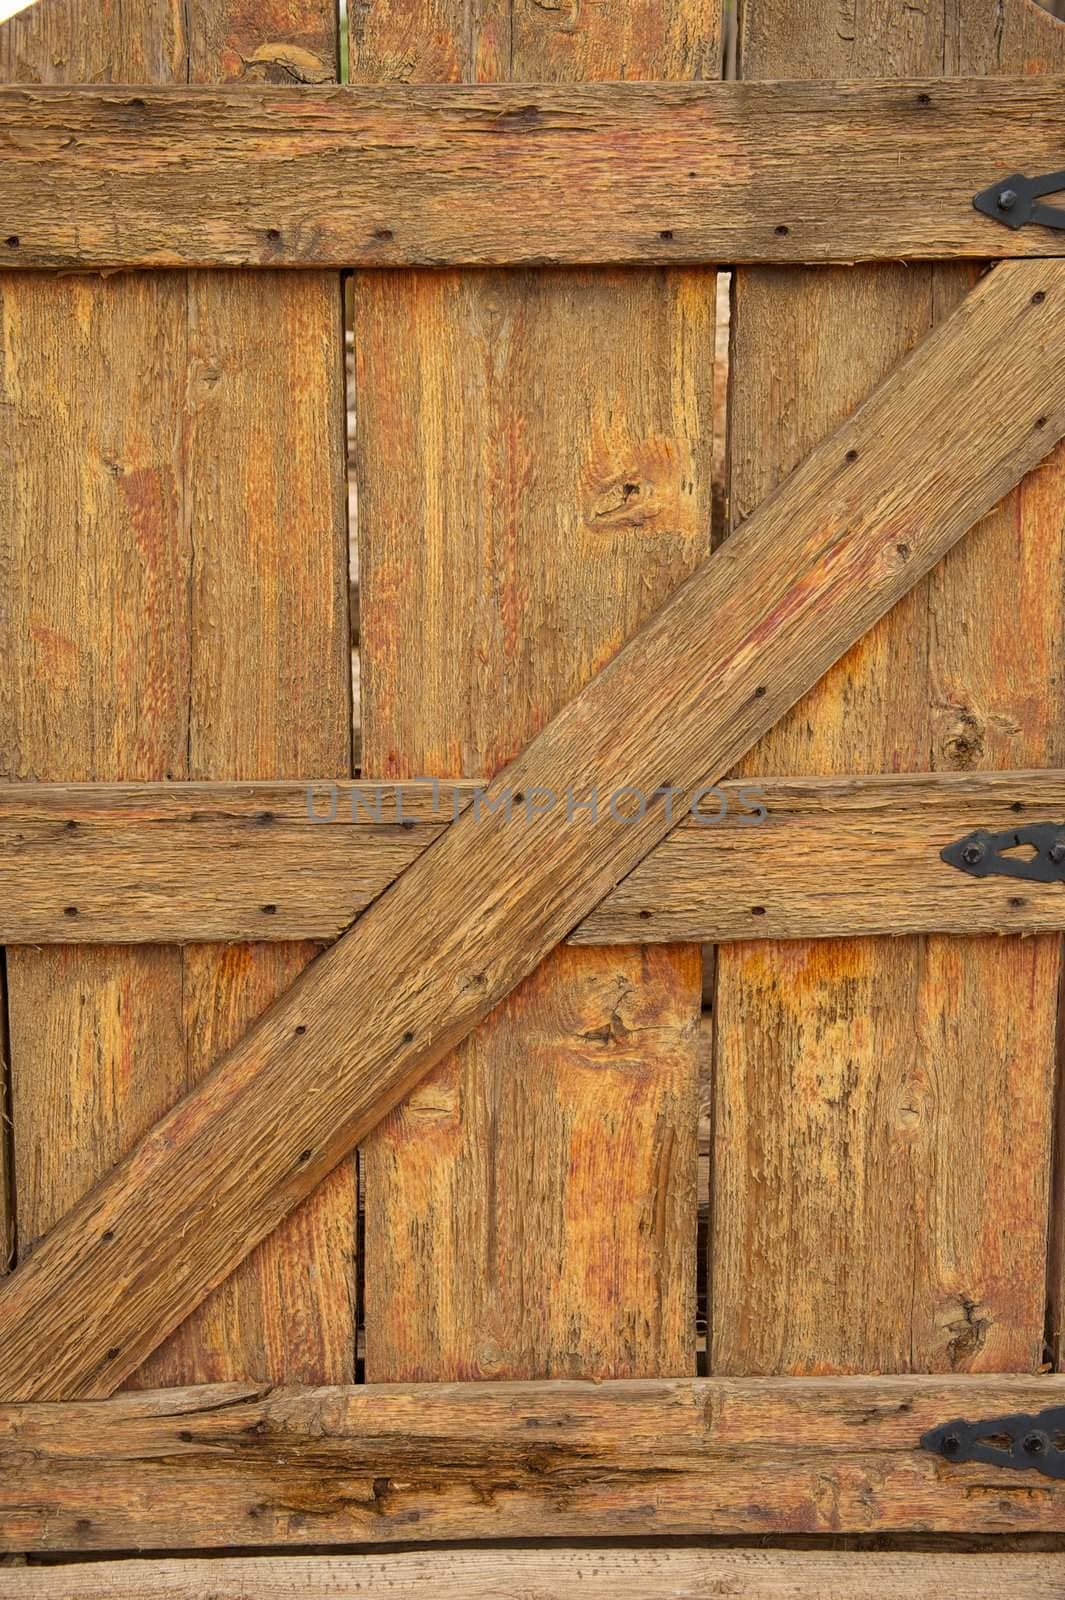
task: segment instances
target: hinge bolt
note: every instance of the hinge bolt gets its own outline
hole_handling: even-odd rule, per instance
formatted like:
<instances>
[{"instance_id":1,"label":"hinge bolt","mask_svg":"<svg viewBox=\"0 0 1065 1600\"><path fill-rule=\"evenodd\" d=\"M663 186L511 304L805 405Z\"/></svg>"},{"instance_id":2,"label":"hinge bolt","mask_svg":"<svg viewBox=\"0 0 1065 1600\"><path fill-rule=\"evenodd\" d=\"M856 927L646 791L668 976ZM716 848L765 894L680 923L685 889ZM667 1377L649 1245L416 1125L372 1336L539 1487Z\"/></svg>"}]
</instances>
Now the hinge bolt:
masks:
<instances>
[{"instance_id":1,"label":"hinge bolt","mask_svg":"<svg viewBox=\"0 0 1065 1600\"><path fill-rule=\"evenodd\" d=\"M1056 865L1065 862L1065 841L1059 840L1049 847L1048 854L1049 860Z\"/></svg>"},{"instance_id":2,"label":"hinge bolt","mask_svg":"<svg viewBox=\"0 0 1065 1600\"><path fill-rule=\"evenodd\" d=\"M1007 211L1012 209L1016 204L1018 196L1016 192L1010 189L1004 189L999 194L997 198L997 205L1000 210Z\"/></svg>"},{"instance_id":3,"label":"hinge bolt","mask_svg":"<svg viewBox=\"0 0 1065 1600\"><path fill-rule=\"evenodd\" d=\"M984 849L981 845L975 844L969 844L962 850L962 858L965 863L970 866L978 864L984 858Z\"/></svg>"}]
</instances>

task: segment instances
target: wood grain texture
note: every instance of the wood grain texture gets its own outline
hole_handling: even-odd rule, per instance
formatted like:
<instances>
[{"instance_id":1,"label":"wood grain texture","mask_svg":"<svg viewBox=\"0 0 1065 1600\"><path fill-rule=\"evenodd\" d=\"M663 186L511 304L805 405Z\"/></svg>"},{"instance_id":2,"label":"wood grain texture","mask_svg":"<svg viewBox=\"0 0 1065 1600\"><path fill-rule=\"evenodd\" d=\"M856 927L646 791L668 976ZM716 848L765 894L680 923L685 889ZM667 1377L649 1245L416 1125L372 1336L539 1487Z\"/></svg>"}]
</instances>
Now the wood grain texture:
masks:
<instances>
[{"instance_id":1,"label":"wood grain texture","mask_svg":"<svg viewBox=\"0 0 1065 1600\"><path fill-rule=\"evenodd\" d=\"M1014 171L1033 176L1056 170L1065 136L1061 80L1020 77L985 84L919 77L902 83L505 85L330 88L307 85L298 93L271 87L151 89L16 87L0 91L0 256L10 268L281 267L770 263L1053 256L1061 236L1037 225L1012 230L974 210L972 196ZM527 36L515 59L514 74L550 76L553 64Z\"/></svg>"},{"instance_id":2,"label":"wood grain texture","mask_svg":"<svg viewBox=\"0 0 1065 1600\"><path fill-rule=\"evenodd\" d=\"M370 1592L387 1592L391 1600L434 1600L444 1585L450 1600L498 1600L501 1595L535 1595L538 1600L568 1600L576 1588L589 1600L672 1600L742 1593L746 1600L815 1600L842 1593L850 1600L914 1600L933 1591L942 1600L968 1600L973 1595L1009 1592L1024 1600L1060 1600L1065 1594L1065 1555L1045 1553L951 1555L947 1554L582 1547L578 1548L414 1551L355 1556L297 1556L92 1562L16 1570L0 1568L0 1600L110 1600L114 1597L162 1600L249 1600L351 1600Z\"/></svg>"},{"instance_id":3,"label":"wood grain texture","mask_svg":"<svg viewBox=\"0 0 1065 1600\"><path fill-rule=\"evenodd\" d=\"M19 943L105 943L334 940L470 802L475 784L439 785L436 807L429 786L337 782L190 783L155 785L0 785L0 941Z\"/></svg>"},{"instance_id":4,"label":"wood grain texture","mask_svg":"<svg viewBox=\"0 0 1065 1600\"><path fill-rule=\"evenodd\" d=\"M40 0L0 25L0 81L5 83L38 84L116 83L161 84L186 82L189 54L183 7L172 0L111 0L102 20L94 14L96 26L88 26L83 0Z\"/></svg>"},{"instance_id":5,"label":"wood grain texture","mask_svg":"<svg viewBox=\"0 0 1065 1600\"><path fill-rule=\"evenodd\" d=\"M1030 1369L1042 1361L1048 1110L1053 1061L1054 942L901 942L875 940L773 949L761 944L722 951L717 969L716 1165L713 1194L711 1370L722 1372ZM1003 715L1022 736L998 740L990 765L1051 765L1058 602L1032 594L1031 537L1045 553L1059 536L1017 520L1016 503L997 514L1002 534L974 533L969 562L934 576L852 651L745 762L743 773L882 771L981 765L980 747L963 740L966 707ZM957 300L958 286L930 269L888 267L822 273L739 272L735 278L731 466L732 521L737 524ZM942 71L948 6L917 9L884 0L839 29L833 7L750 2L743 18L742 70L760 76ZM987 1213L988 1194L1008 1196L1008 1227ZM1039 474L1021 492L1027 502L1046 493Z\"/></svg>"},{"instance_id":6,"label":"wood grain texture","mask_svg":"<svg viewBox=\"0 0 1065 1600\"><path fill-rule=\"evenodd\" d=\"M190 675L189 778L272 779L351 771L351 729L344 444L343 335L339 281L329 274L195 274L189 277L189 379L186 401L191 535L190 594ZM150 1385L261 1376L307 1382L346 1381L354 1376L356 1185L354 1162L348 1162L323 1185L153 1358L137 1381ZM194 944L184 951L182 999L186 1042L186 1088L198 1082L315 955L316 944L230 948ZM271 915L260 910L251 938Z\"/></svg>"},{"instance_id":7,"label":"wood grain texture","mask_svg":"<svg viewBox=\"0 0 1065 1600\"><path fill-rule=\"evenodd\" d=\"M1061 929L1065 920L1065 886L1001 877L974 879L941 861L941 848L977 828L997 832L1035 821L1065 819L1065 790L1058 772L940 773L829 779L757 779L720 785L723 802L710 798L700 804L702 815L714 819L722 802L726 808L721 822L689 822L673 831L569 936L573 943L698 939L717 942L936 932L999 934ZM754 820L754 806L765 807L765 821Z\"/></svg>"},{"instance_id":8,"label":"wood grain texture","mask_svg":"<svg viewBox=\"0 0 1065 1600\"><path fill-rule=\"evenodd\" d=\"M13 597L8 614L14 670L5 682L3 720L10 775L23 779L165 779L193 776L274 776L350 770L342 453L343 396L338 284L335 277L167 274L109 279L5 279L5 396L15 465L4 519ZM148 1130L291 978L310 952L21 949L9 952L15 1162L21 1254ZM329 44L320 65L336 76L336 22L324 0L281 0L268 6L128 4L82 18L74 5L44 5L6 25L5 60L18 81L290 79L276 57L287 39L309 74L308 53ZM355 1188L350 1170L243 1273L173 1345L151 1376L184 1381L263 1374L340 1381L354 1374L350 1260ZM243 971L247 1005L237 1004L233 971Z\"/></svg>"},{"instance_id":9,"label":"wood grain texture","mask_svg":"<svg viewBox=\"0 0 1065 1600\"><path fill-rule=\"evenodd\" d=\"M190 546L182 510L181 380L186 358L185 281L179 273L101 281L6 275L0 281L3 440L4 682L0 707L4 776L16 779L160 779L183 775L188 733L189 641L185 605ZM7 955L16 1260L170 1107L185 1089L180 1011L181 957L174 949L10 949ZM121 5L90 19L79 4L48 0L0 27L1 75L27 84L129 77L156 82L185 81L188 49L173 6Z\"/></svg>"},{"instance_id":10,"label":"wood grain texture","mask_svg":"<svg viewBox=\"0 0 1065 1600\"><path fill-rule=\"evenodd\" d=\"M0 1367L15 1398L110 1393L166 1335L591 909L670 829L665 805L623 807L582 827L549 810L514 828L501 805L504 796L548 789L585 799L631 786L647 795L671 778L682 792L726 772L782 714L1065 434L1065 371L1058 357L1065 318L1065 263L1002 264L724 546L704 563L490 787L491 813L462 816L273 1007L123 1162L65 1217L0 1289ZM988 358L1005 338L1027 357L1005 369Z\"/></svg>"},{"instance_id":11,"label":"wood grain texture","mask_svg":"<svg viewBox=\"0 0 1065 1600\"><path fill-rule=\"evenodd\" d=\"M545 272L358 276L355 291L361 545L364 772L383 775L495 773L572 698L709 551L715 275L711 272ZM366 1236L366 1371L370 1379L681 1374L694 1371L698 949L643 951L555 952L378 1131L364 1149ZM701 0L549 12L525 0L514 6L450 6L451 28L468 27L463 70L474 78L699 77L716 43L718 5ZM506 206L493 154L492 207Z\"/></svg>"},{"instance_id":12,"label":"wood grain texture","mask_svg":"<svg viewBox=\"0 0 1065 1600\"><path fill-rule=\"evenodd\" d=\"M155 377L184 363L183 286L173 274L123 280L103 292L91 280L0 278L0 430L7 469L0 477L4 598L1 622L5 667L0 697L4 775L10 778L155 779L181 774L187 731L188 654L182 602L187 556L173 443L180 430L176 387ZM106 1096L121 1142L133 1142L183 1088L168 995L179 987L180 957L174 952L147 949L113 954L12 949L7 956L11 1115L22 1131L11 1177L20 1190L17 1248L23 1253L80 1192L89 1154L71 1155L34 1133L38 1125L69 1127L73 1103L85 1101L67 1083L97 1055L102 1079L125 1078L118 1100ZM104 962L112 981L81 1004ZM115 612L109 601L117 589L129 607ZM131 988L139 995L137 1008L121 1010ZM143 329L141 341L127 339L131 325Z\"/></svg>"},{"instance_id":13,"label":"wood grain texture","mask_svg":"<svg viewBox=\"0 0 1065 1600\"><path fill-rule=\"evenodd\" d=\"M190 568L189 778L272 779L351 771L342 306L336 274L191 273L188 279L188 365L185 398ZM341 1166L157 1352L136 1379L141 1386L258 1377L310 1382L344 1382L355 1370L356 1178L351 1162ZM335 80L339 72L337 18L332 0L192 0L187 13L191 83L304 84ZM182 1004L187 1088L194 1085L301 971L318 947L303 945L187 948L183 953Z\"/></svg>"},{"instance_id":14,"label":"wood grain texture","mask_svg":"<svg viewBox=\"0 0 1065 1600\"><path fill-rule=\"evenodd\" d=\"M1065 1532L1065 1483L1006 1467L949 1461L920 1447L921 1435L951 1420L1036 1412L1065 1398L1062 1378L912 1378L760 1379L394 1385L307 1389L227 1385L127 1394L107 1402L0 1408L0 1546L32 1552L354 1544L433 1543L446 1540L611 1539L673 1535L1023 1533Z\"/></svg>"},{"instance_id":15,"label":"wood grain texture","mask_svg":"<svg viewBox=\"0 0 1065 1600\"><path fill-rule=\"evenodd\" d=\"M966 559L950 561L930 582L929 626L934 766L955 770L975 766L1054 765L1065 748L1063 658L1065 651L1065 452L1059 449L1028 482L1004 500L980 530ZM941 940L929 940L930 982L954 982L959 966L964 974L976 1036L1008 1043L1015 1026L1012 998L1029 984L1031 1013L1040 1022L1039 1058L1013 1077L1015 1096L1028 1098L1033 1126L1024 1149L1030 1185L1047 1161L1051 1140L1059 1171L1051 1190L1044 1356L1059 1360L1065 1316L1065 1083L1061 1070L1061 986L1064 973L1061 939L1047 937L1032 947L1009 951L990 945L955 953ZM1065 27L1028 0L1012 0L990 11L975 0L957 0L957 29L947 37L946 70L993 77L1022 70L1036 79L1065 69ZM949 310L972 281L969 269L944 266L936 269L937 315ZM1014 1270L1031 1272L1033 1300L1039 1296L1041 1281L1038 1234ZM1044 1086L1053 1079L1057 1058L1057 1130ZM1003 1171L1016 1172L1016 1149L1003 1155ZM965 1203L980 1205L980 1190L972 1190ZM933 989L925 1003L935 1026ZM1033 1231L1044 1219L1032 1211Z\"/></svg>"},{"instance_id":16,"label":"wood grain texture","mask_svg":"<svg viewBox=\"0 0 1065 1600\"><path fill-rule=\"evenodd\" d=\"M440 784L436 802L428 785L374 782L126 785L0 785L0 942L53 943L333 940L487 789L487 780ZM1065 929L1065 892L1061 884L963 875L940 859L942 847L975 830L1008 831L1030 822L1065 821L1065 770L877 775L836 779L765 779L724 783L673 830L569 935L569 944L663 943L937 932L1014 933Z\"/></svg>"}]
</instances>

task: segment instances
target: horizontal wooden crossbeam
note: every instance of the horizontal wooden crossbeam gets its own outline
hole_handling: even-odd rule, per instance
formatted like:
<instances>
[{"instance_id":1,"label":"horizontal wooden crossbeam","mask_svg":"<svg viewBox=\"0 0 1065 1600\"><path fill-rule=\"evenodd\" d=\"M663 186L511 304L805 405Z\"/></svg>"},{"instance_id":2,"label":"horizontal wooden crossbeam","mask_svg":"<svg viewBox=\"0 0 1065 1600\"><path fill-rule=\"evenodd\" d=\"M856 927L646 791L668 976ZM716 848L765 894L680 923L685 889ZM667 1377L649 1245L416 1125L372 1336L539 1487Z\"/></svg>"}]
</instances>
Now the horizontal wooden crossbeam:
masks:
<instances>
[{"instance_id":1,"label":"horizontal wooden crossbeam","mask_svg":"<svg viewBox=\"0 0 1065 1600\"><path fill-rule=\"evenodd\" d=\"M743 1596L745 1600L791 1600L838 1595L850 1600L923 1600L927 1597L1010 1595L1015 1600L1054 1600L1065 1592L1065 1555L1046 1551L998 1553L878 1552L610 1546L589 1548L586 1544L571 1548L478 1548L343 1555L92 1561L42 1567L0 1568L0 1600L186 1600L207 1595L216 1600L348 1600L386 1593L389 1600L492 1600L505 1596L535 1597L540 1600L608 1600L679 1600L683 1597Z\"/></svg>"},{"instance_id":2,"label":"horizontal wooden crossbeam","mask_svg":"<svg viewBox=\"0 0 1065 1600\"><path fill-rule=\"evenodd\" d=\"M721 825L676 828L575 930L570 940L584 944L798 938L917 933L1020 933L1065 929L1065 885L994 876L978 879L942 862L941 848L976 830L1003 831L1027 822L1065 821L1065 771L912 774L835 779L768 779L724 786L732 801ZM752 789L763 793L767 820L754 826L746 810Z\"/></svg>"},{"instance_id":3,"label":"horizontal wooden crossbeam","mask_svg":"<svg viewBox=\"0 0 1065 1600\"><path fill-rule=\"evenodd\" d=\"M974 211L972 196L1015 171L1034 177L1061 167L1065 145L1065 95L1060 77L1013 79L786 83L315 87L144 88L20 86L0 89L0 258L4 266L33 268L378 266L561 263L780 262L1065 254L1063 235L1039 226L1012 230Z\"/></svg>"},{"instance_id":4,"label":"horizontal wooden crossbeam","mask_svg":"<svg viewBox=\"0 0 1065 1600\"><path fill-rule=\"evenodd\" d=\"M487 780L444 784L372 782L0 785L0 943L139 943L305 939L333 941L487 788ZM570 935L570 943L585 944L822 937L859 934L1028 932L1065 929L1065 886L996 876L976 880L943 863L940 849L975 829L999 832L1026 822L1065 820L1065 771L918 774L726 783L697 799L691 814ZM524 827L529 805L512 807L513 827Z\"/></svg>"},{"instance_id":5,"label":"horizontal wooden crossbeam","mask_svg":"<svg viewBox=\"0 0 1065 1600\"><path fill-rule=\"evenodd\" d=\"M502 808L460 817L279 1000L195 1089L43 1239L0 1289L0 1385L13 1400L112 1393L145 1357L409 1090L622 881L672 828L668 808L660 803L579 826L555 808L516 828ZM632 787L645 795L669 786L684 793L713 782L1065 434L1065 261L1007 262L983 278L966 300L696 573L492 784L489 802L548 790L588 798Z\"/></svg>"},{"instance_id":6,"label":"horizontal wooden crossbeam","mask_svg":"<svg viewBox=\"0 0 1065 1600\"><path fill-rule=\"evenodd\" d=\"M931 1532L1065 1532L1065 1481L1006 1467L949 1461L920 1447L920 1437L945 1423L1030 1413L1065 1403L1065 1377L909 1377L721 1379L364 1386L287 1390L246 1384L122 1394L106 1402L0 1408L0 1547L31 1552L479 1540L681 1535Z\"/></svg>"}]
</instances>

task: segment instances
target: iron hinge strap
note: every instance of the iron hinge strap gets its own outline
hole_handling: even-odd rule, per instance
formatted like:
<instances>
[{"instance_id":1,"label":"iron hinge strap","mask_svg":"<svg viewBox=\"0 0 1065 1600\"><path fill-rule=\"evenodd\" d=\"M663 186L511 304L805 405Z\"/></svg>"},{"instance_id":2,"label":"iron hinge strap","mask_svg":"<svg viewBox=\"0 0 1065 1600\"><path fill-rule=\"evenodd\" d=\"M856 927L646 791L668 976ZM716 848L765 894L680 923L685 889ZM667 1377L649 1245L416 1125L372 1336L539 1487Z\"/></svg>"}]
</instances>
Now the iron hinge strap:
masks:
<instances>
[{"instance_id":1,"label":"iron hinge strap","mask_svg":"<svg viewBox=\"0 0 1065 1600\"><path fill-rule=\"evenodd\" d=\"M1065 189L1065 170L1033 178L1020 174L1013 174L997 182L974 196L973 205L982 214L1015 230L1030 224L1065 231L1065 208L1039 204L1042 197Z\"/></svg>"},{"instance_id":2,"label":"iron hinge strap","mask_svg":"<svg viewBox=\"0 0 1065 1600\"><path fill-rule=\"evenodd\" d=\"M1020 1470L1033 1470L1055 1479L1065 1479L1065 1406L1056 1406L1034 1414L1019 1413L973 1422L960 1418L943 1424L924 1434L920 1441L921 1447L953 1463L974 1462Z\"/></svg>"},{"instance_id":3,"label":"iron hinge strap","mask_svg":"<svg viewBox=\"0 0 1065 1600\"><path fill-rule=\"evenodd\" d=\"M941 859L947 864L973 877L1002 876L1044 883L1065 882L1065 823L1039 822L996 832L976 830L945 846L940 853ZM1026 854L1013 854L1017 850Z\"/></svg>"}]
</instances>

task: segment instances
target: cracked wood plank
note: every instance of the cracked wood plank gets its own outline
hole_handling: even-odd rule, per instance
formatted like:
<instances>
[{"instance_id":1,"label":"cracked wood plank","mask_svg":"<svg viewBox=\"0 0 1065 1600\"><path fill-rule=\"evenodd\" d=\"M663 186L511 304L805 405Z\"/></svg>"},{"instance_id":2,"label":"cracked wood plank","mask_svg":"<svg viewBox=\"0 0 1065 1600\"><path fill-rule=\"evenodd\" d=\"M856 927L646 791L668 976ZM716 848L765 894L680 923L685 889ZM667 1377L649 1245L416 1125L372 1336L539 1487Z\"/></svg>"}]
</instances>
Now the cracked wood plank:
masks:
<instances>
[{"instance_id":1,"label":"cracked wood plank","mask_svg":"<svg viewBox=\"0 0 1065 1600\"><path fill-rule=\"evenodd\" d=\"M580 824L547 814L515 829L502 812L460 818L293 987L97 1187L76 1205L0 1288L0 1369L11 1398L109 1394L179 1322L670 830L664 804ZM720 776L1065 435L1065 368L1059 358L1065 319L1065 262L1012 262L1001 265L666 603L493 783L489 797L547 787L584 798L632 785L648 793L669 782L684 791ZM1005 342L1025 357L1004 367L990 358Z\"/></svg>"},{"instance_id":2,"label":"cracked wood plank","mask_svg":"<svg viewBox=\"0 0 1065 1600\"><path fill-rule=\"evenodd\" d=\"M153 88L21 86L0 90L0 253L7 268L394 266L798 262L1051 256L1061 249L1059 233L1035 226L1012 230L974 211L972 196L1013 171L1033 176L1058 169L1065 138L1061 80L1023 76L982 82L930 78L893 82L394 85L352 88L315 85ZM528 73L550 74L553 63L525 36L517 60ZM609 9L584 24L608 33ZM697 63L704 54L693 22L691 48Z\"/></svg>"},{"instance_id":3,"label":"cracked wood plank","mask_svg":"<svg viewBox=\"0 0 1065 1600\"><path fill-rule=\"evenodd\" d=\"M688 271L366 274L356 278L365 771L382 774L497 772L571 698L709 552L715 273ZM367 1377L374 1380L678 1374L694 1370L698 949L554 952L365 1143ZM561 39L562 18L527 3L475 6L465 71L477 77L697 76L714 56L718 7L703 0L588 8ZM389 9L363 21L360 45L381 61L400 31ZM458 3L431 13L450 22L457 46L467 14ZM433 37L424 6L418 37Z\"/></svg>"},{"instance_id":4,"label":"cracked wood plank","mask_svg":"<svg viewBox=\"0 0 1065 1600\"><path fill-rule=\"evenodd\" d=\"M489 1540L798 1534L1062 1533L1065 1529L1065 1483L1030 1471L946 1460L919 1447L920 1436L950 1420L1035 1412L1065 1402L1065 1378L676 1379L470 1383L287 1389L238 1384L125 1394L106 1402L0 1407L0 1547L31 1552L288 1546Z\"/></svg>"},{"instance_id":5,"label":"cracked wood plank","mask_svg":"<svg viewBox=\"0 0 1065 1600\"><path fill-rule=\"evenodd\" d=\"M259 940L333 940L431 844L489 781L440 782L437 797L426 784L395 782L120 785L0 785L0 943L136 943ZM637 944L939 932L1000 934L1065 929L1065 890L1061 884L963 876L940 860L941 848L973 830L1007 831L1031 822L1065 820L1065 770L874 775L829 779L767 778L726 783L697 803L702 819L683 820L568 936L572 945Z\"/></svg>"},{"instance_id":6,"label":"cracked wood plank","mask_svg":"<svg viewBox=\"0 0 1065 1600\"><path fill-rule=\"evenodd\" d=\"M7 614L9 671L0 716L10 776L128 780L198 776L267 777L350 770L339 284L336 276L166 273L108 278L11 278L3 284L5 424L16 469L5 478L11 597ZM19 1257L154 1124L295 976L315 949L278 946L10 949L8 954ZM278 0L250 8L234 0L134 0L99 15L72 0L44 0L0 29L5 71L27 87L41 80L289 80L273 58L291 46L334 78L338 59L335 16L328 0ZM138 1382L210 1380L257 1375L341 1382L354 1374L353 1268L354 1178L341 1170L225 1287Z\"/></svg>"}]
</instances>

